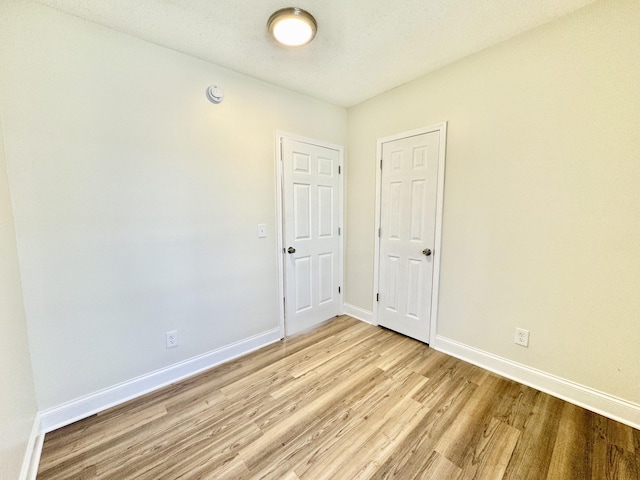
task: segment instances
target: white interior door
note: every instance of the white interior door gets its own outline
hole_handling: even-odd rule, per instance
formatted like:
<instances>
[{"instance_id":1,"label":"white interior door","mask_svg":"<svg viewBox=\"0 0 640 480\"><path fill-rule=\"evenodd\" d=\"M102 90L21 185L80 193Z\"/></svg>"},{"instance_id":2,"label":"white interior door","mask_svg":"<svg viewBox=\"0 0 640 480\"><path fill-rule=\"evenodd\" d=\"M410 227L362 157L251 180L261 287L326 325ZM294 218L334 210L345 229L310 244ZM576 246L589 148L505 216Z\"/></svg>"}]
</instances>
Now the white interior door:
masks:
<instances>
[{"instance_id":1,"label":"white interior door","mask_svg":"<svg viewBox=\"0 0 640 480\"><path fill-rule=\"evenodd\" d=\"M424 342L429 342L434 274L434 263L436 244L437 205L439 181L438 172L440 160L441 130L434 130L429 132L383 142L381 146L381 168L378 303L378 324Z\"/></svg>"},{"instance_id":2,"label":"white interior door","mask_svg":"<svg viewBox=\"0 0 640 480\"><path fill-rule=\"evenodd\" d=\"M284 215L283 242L285 297L285 328L288 335L307 329L339 314L341 310L342 253L341 242L341 150L294 139L283 137L281 145L283 176L283 201Z\"/></svg>"}]
</instances>

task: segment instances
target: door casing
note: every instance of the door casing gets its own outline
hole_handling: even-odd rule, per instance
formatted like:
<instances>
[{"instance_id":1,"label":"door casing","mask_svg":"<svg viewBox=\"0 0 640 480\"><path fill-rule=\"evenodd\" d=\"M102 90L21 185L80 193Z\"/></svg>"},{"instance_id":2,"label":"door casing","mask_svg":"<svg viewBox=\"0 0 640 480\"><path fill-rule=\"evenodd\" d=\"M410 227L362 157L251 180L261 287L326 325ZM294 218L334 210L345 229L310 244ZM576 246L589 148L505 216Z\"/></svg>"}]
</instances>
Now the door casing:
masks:
<instances>
[{"instance_id":1,"label":"door casing","mask_svg":"<svg viewBox=\"0 0 640 480\"><path fill-rule=\"evenodd\" d=\"M286 138L339 151L339 164L342 170L340 177L339 188L339 222L342 241L340 242L339 257L340 282L342 291L340 305L340 314L343 314L344 294L344 194L344 150L343 146L282 131L276 131L275 146L276 178L276 202L277 240L278 290L278 311L280 334L283 339L286 335L285 312L284 300L285 296L285 274L284 235L284 192L282 150L282 140Z\"/></svg>"},{"instance_id":2,"label":"door casing","mask_svg":"<svg viewBox=\"0 0 640 480\"><path fill-rule=\"evenodd\" d=\"M444 191L446 147L446 136L447 126L446 121L432 125L377 139L376 162L376 178L375 225L374 236L375 240L374 255L374 263L373 314L373 324L378 326L379 304L376 299L379 291L380 279L380 240L379 233L381 226L381 202L382 174L380 166L382 159L382 147L384 143L418 135L439 131L439 147L436 204L435 235L433 252L433 271L432 300L430 314L429 344L434 347L436 340L436 333L439 298L439 285L442 237L442 224L444 200Z\"/></svg>"}]
</instances>

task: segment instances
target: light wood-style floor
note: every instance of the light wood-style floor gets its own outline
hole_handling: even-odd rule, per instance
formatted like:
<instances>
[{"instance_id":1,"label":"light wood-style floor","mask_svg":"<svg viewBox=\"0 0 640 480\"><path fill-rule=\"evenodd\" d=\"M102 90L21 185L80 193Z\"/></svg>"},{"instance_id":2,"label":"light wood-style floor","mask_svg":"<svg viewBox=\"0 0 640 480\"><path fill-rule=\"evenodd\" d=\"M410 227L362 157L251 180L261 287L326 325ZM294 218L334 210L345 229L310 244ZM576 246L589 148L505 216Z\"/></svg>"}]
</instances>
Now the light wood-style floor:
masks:
<instances>
[{"instance_id":1,"label":"light wood-style floor","mask_svg":"<svg viewBox=\"0 0 640 480\"><path fill-rule=\"evenodd\" d=\"M438 352L421 343L389 331L344 316L334 319L310 333L290 338L166 388L45 435L38 479L100 478L119 479L341 479L395 478L400 479L570 479L640 479L640 432L616 422Z\"/></svg>"}]
</instances>

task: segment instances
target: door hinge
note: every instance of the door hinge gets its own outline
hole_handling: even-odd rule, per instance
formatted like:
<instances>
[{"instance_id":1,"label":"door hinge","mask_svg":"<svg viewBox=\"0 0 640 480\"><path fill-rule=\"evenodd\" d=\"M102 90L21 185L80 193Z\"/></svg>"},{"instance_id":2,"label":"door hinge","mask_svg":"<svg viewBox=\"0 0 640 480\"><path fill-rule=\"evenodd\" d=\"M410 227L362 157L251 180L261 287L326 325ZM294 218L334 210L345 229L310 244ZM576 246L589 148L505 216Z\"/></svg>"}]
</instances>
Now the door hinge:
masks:
<instances>
[{"instance_id":1,"label":"door hinge","mask_svg":"<svg viewBox=\"0 0 640 480\"><path fill-rule=\"evenodd\" d=\"M338 169L338 174L341 174L341 167L339 164Z\"/></svg>"},{"instance_id":2,"label":"door hinge","mask_svg":"<svg viewBox=\"0 0 640 480\"><path fill-rule=\"evenodd\" d=\"M378 237L381 237L381 228L378 228Z\"/></svg>"},{"instance_id":3,"label":"door hinge","mask_svg":"<svg viewBox=\"0 0 640 480\"><path fill-rule=\"evenodd\" d=\"M382 166L383 162L381 158L380 163L380 168L382 171Z\"/></svg>"},{"instance_id":4,"label":"door hinge","mask_svg":"<svg viewBox=\"0 0 640 480\"><path fill-rule=\"evenodd\" d=\"M340 237L341 233L341 229L342 228L338 227L338 234Z\"/></svg>"},{"instance_id":5,"label":"door hinge","mask_svg":"<svg viewBox=\"0 0 640 480\"><path fill-rule=\"evenodd\" d=\"M338 290L339 295L341 292L341 288L339 285Z\"/></svg>"},{"instance_id":6,"label":"door hinge","mask_svg":"<svg viewBox=\"0 0 640 480\"><path fill-rule=\"evenodd\" d=\"M379 293L377 293L376 296L376 302L379 302Z\"/></svg>"}]
</instances>

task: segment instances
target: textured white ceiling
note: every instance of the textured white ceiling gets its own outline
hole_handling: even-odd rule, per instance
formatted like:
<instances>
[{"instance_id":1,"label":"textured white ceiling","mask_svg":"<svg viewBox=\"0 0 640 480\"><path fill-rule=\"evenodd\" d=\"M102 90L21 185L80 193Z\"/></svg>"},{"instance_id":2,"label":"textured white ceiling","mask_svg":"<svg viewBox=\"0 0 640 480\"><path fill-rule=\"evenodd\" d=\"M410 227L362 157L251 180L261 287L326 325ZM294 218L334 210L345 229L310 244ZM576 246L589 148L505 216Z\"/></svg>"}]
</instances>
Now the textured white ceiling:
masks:
<instances>
[{"instance_id":1,"label":"textured white ceiling","mask_svg":"<svg viewBox=\"0 0 640 480\"><path fill-rule=\"evenodd\" d=\"M595 0L297 0L290 2L279 0L37 0L44 4L117 30L191 55L230 69L345 107L351 106L466 56L585 6ZM267 35L266 21L275 10L294 5L312 12L318 23L318 34L311 44L301 49L286 49L275 44Z\"/></svg>"}]
</instances>

